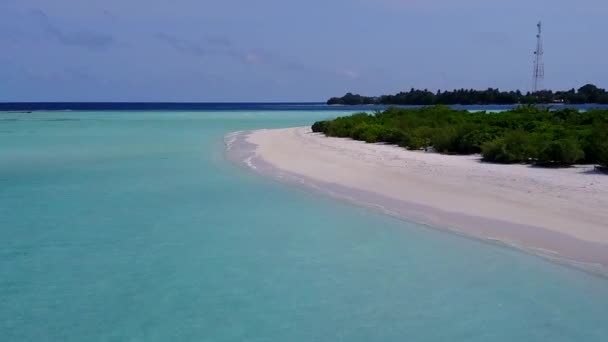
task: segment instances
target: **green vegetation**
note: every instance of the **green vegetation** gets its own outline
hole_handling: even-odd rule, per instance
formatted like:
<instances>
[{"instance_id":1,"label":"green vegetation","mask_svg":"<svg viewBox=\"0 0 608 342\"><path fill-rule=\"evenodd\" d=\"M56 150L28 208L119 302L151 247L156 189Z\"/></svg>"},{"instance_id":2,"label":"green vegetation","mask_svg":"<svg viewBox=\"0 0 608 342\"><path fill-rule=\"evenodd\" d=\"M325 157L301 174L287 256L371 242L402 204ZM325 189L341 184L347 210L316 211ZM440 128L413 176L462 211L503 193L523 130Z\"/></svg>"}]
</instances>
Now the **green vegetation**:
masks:
<instances>
[{"instance_id":1,"label":"green vegetation","mask_svg":"<svg viewBox=\"0 0 608 342\"><path fill-rule=\"evenodd\" d=\"M371 97L348 93L342 97L335 97L328 100L326 104L333 105L337 104L346 105L379 104L390 105L432 105L443 104L447 105L458 104L466 105L481 104L527 104L550 103L581 104L587 103L608 104L608 91L591 84L587 84L577 90L559 91L555 92L548 90L524 94L518 90L514 91L502 92L497 89L490 88L485 90L462 89L444 92L440 90L435 93L427 90L412 89L408 92L403 92L393 95L385 95L377 97Z\"/></svg>"},{"instance_id":2,"label":"green vegetation","mask_svg":"<svg viewBox=\"0 0 608 342\"><path fill-rule=\"evenodd\" d=\"M530 163L547 166L565 166L577 163L599 164L608 167L608 110L595 110L583 112L573 109L566 109L554 111L527 106L500 113L471 112L453 109L440 105L414 109L403 109L393 108L373 114L361 113L328 121L318 121L312 126L313 132L321 132L332 137L346 137L371 143L382 142L398 145L410 149L423 149L432 148L440 153L459 154L481 153L484 161L500 163Z\"/></svg>"}]
</instances>

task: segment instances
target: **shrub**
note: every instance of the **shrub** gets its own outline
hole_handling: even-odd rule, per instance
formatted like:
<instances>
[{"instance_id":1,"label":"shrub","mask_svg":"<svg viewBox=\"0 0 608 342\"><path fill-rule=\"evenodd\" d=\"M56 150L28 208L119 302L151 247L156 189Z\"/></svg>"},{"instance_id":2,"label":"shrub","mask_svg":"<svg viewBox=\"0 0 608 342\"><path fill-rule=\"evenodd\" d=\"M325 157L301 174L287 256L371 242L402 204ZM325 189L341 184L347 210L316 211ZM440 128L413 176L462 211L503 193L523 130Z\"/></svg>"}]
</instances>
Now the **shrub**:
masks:
<instances>
[{"instance_id":1,"label":"shrub","mask_svg":"<svg viewBox=\"0 0 608 342\"><path fill-rule=\"evenodd\" d=\"M536 155L534 147L528 134L521 130L509 131L501 138L483 144L482 151L483 160L500 163L517 163L528 162Z\"/></svg>"},{"instance_id":2,"label":"shrub","mask_svg":"<svg viewBox=\"0 0 608 342\"><path fill-rule=\"evenodd\" d=\"M504 138L499 138L492 141L487 142L482 145L482 158L484 161L497 162L505 162L506 149L505 147Z\"/></svg>"},{"instance_id":3,"label":"shrub","mask_svg":"<svg viewBox=\"0 0 608 342\"><path fill-rule=\"evenodd\" d=\"M457 144L455 152L461 154L465 154L480 153L482 145L486 142L493 140L495 137L490 133L485 131L479 130L471 130L473 131L463 132L463 135L458 138Z\"/></svg>"},{"instance_id":4,"label":"shrub","mask_svg":"<svg viewBox=\"0 0 608 342\"><path fill-rule=\"evenodd\" d=\"M598 161L600 165L604 167L608 167L608 142L605 142L601 145L600 146L598 156Z\"/></svg>"},{"instance_id":5,"label":"shrub","mask_svg":"<svg viewBox=\"0 0 608 342\"><path fill-rule=\"evenodd\" d=\"M608 124L604 124L601 122L591 122L592 128L582 132L585 136L583 141L583 148L585 155L585 162L590 163L602 163L603 157L604 159L608 148Z\"/></svg>"},{"instance_id":6,"label":"shrub","mask_svg":"<svg viewBox=\"0 0 608 342\"><path fill-rule=\"evenodd\" d=\"M431 138L434 132L433 128L426 126L422 126L416 128L413 132L410 140L410 144L408 146L409 149L413 149L415 150L429 147L431 144Z\"/></svg>"},{"instance_id":7,"label":"shrub","mask_svg":"<svg viewBox=\"0 0 608 342\"><path fill-rule=\"evenodd\" d=\"M329 121L317 121L311 127L313 132L318 133L325 133L329 125Z\"/></svg>"},{"instance_id":8,"label":"shrub","mask_svg":"<svg viewBox=\"0 0 608 342\"><path fill-rule=\"evenodd\" d=\"M360 124L372 122L376 118L366 113L358 113L348 117L340 117L334 120L330 121L325 131L326 134L330 136L341 137L352 137L353 130Z\"/></svg>"},{"instance_id":9,"label":"shrub","mask_svg":"<svg viewBox=\"0 0 608 342\"><path fill-rule=\"evenodd\" d=\"M456 145L457 140L458 136L456 129L452 127L443 127L434 130L431 139L431 143L434 148L437 152L444 153L452 152L457 150Z\"/></svg>"},{"instance_id":10,"label":"shrub","mask_svg":"<svg viewBox=\"0 0 608 342\"><path fill-rule=\"evenodd\" d=\"M372 124L362 123L354 129L351 137L356 140L360 140L364 141L368 143L374 143L379 141L384 129L381 125L377 124Z\"/></svg>"},{"instance_id":11,"label":"shrub","mask_svg":"<svg viewBox=\"0 0 608 342\"><path fill-rule=\"evenodd\" d=\"M550 142L541 149L538 154L538 163L543 164L571 165L584 158L584 152L575 138L568 138Z\"/></svg>"},{"instance_id":12,"label":"shrub","mask_svg":"<svg viewBox=\"0 0 608 342\"><path fill-rule=\"evenodd\" d=\"M379 136L379 140L386 142L390 144L395 144L403 147L408 145L410 141L410 136L400 130L392 128L384 128Z\"/></svg>"}]
</instances>

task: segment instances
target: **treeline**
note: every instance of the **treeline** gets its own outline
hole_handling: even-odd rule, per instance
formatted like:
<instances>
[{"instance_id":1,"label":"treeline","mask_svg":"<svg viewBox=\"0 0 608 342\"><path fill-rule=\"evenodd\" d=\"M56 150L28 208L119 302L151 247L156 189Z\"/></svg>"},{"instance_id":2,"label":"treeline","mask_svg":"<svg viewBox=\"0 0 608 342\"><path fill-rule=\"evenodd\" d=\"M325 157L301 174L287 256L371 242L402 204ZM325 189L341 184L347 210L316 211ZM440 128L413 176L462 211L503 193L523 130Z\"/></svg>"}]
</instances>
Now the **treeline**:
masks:
<instances>
[{"instance_id":1,"label":"treeline","mask_svg":"<svg viewBox=\"0 0 608 342\"><path fill-rule=\"evenodd\" d=\"M608 110L595 110L583 112L573 109L565 109L553 111L527 106L500 113L472 112L452 109L442 105L413 109L403 109L393 108L373 114L361 113L328 121L319 121L312 126L312 130L332 137L346 137L371 143L382 142L393 144L414 150L431 148L440 153L457 154L468 154L481 153L484 161L503 163L527 163L550 166L565 166L577 163L596 164L608 167Z\"/></svg>"},{"instance_id":2,"label":"treeline","mask_svg":"<svg viewBox=\"0 0 608 342\"><path fill-rule=\"evenodd\" d=\"M577 90L573 89L566 91L555 91L547 90L531 93L523 93L519 91L501 91L491 88L484 90L462 89L443 92L439 89L436 93L426 90L412 89L408 92L403 92L393 95L385 95L377 97L371 97L348 93L342 97L333 97L326 102L330 105L361 105L365 104L384 105L435 105L439 104L450 105L458 104L465 105L509 104L535 104L544 103L585 104L585 103L608 104L608 91L591 84L587 84Z\"/></svg>"}]
</instances>

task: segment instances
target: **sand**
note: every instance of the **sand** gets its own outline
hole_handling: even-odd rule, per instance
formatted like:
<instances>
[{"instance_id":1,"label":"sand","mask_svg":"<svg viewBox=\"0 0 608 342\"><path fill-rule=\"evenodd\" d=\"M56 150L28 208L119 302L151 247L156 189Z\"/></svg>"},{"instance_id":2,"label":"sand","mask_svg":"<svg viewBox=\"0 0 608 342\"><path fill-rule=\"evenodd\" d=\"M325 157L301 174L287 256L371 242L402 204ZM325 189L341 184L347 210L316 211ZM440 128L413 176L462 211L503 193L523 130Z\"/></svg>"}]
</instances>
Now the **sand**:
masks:
<instances>
[{"instance_id":1,"label":"sand","mask_svg":"<svg viewBox=\"0 0 608 342\"><path fill-rule=\"evenodd\" d=\"M306 185L332 195L406 219L478 238L502 243L555 259L576 263L585 268L605 273L608 268L608 175L595 172L593 166L577 166L570 168L541 168L524 165L501 165L480 162L480 156L451 156L419 151L411 151L391 145L371 144L340 138L332 138L311 132L310 127L292 128L243 132L226 137L232 156L257 171L282 179Z\"/></svg>"}]
</instances>

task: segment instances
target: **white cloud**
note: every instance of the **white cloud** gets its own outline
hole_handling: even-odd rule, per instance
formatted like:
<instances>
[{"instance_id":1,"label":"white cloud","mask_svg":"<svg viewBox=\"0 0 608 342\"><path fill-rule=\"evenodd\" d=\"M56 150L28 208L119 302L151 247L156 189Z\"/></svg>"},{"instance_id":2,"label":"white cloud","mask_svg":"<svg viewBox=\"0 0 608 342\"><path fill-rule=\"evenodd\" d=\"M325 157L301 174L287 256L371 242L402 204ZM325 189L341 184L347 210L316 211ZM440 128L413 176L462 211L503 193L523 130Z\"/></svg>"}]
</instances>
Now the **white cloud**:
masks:
<instances>
[{"instance_id":1,"label":"white cloud","mask_svg":"<svg viewBox=\"0 0 608 342\"><path fill-rule=\"evenodd\" d=\"M352 80L358 79L360 76L358 72L353 70L346 69L336 70L336 74L342 77Z\"/></svg>"},{"instance_id":2,"label":"white cloud","mask_svg":"<svg viewBox=\"0 0 608 342\"><path fill-rule=\"evenodd\" d=\"M245 63L250 64L259 64L263 61L261 57L255 53L251 52L249 52L245 54L244 59Z\"/></svg>"}]
</instances>

